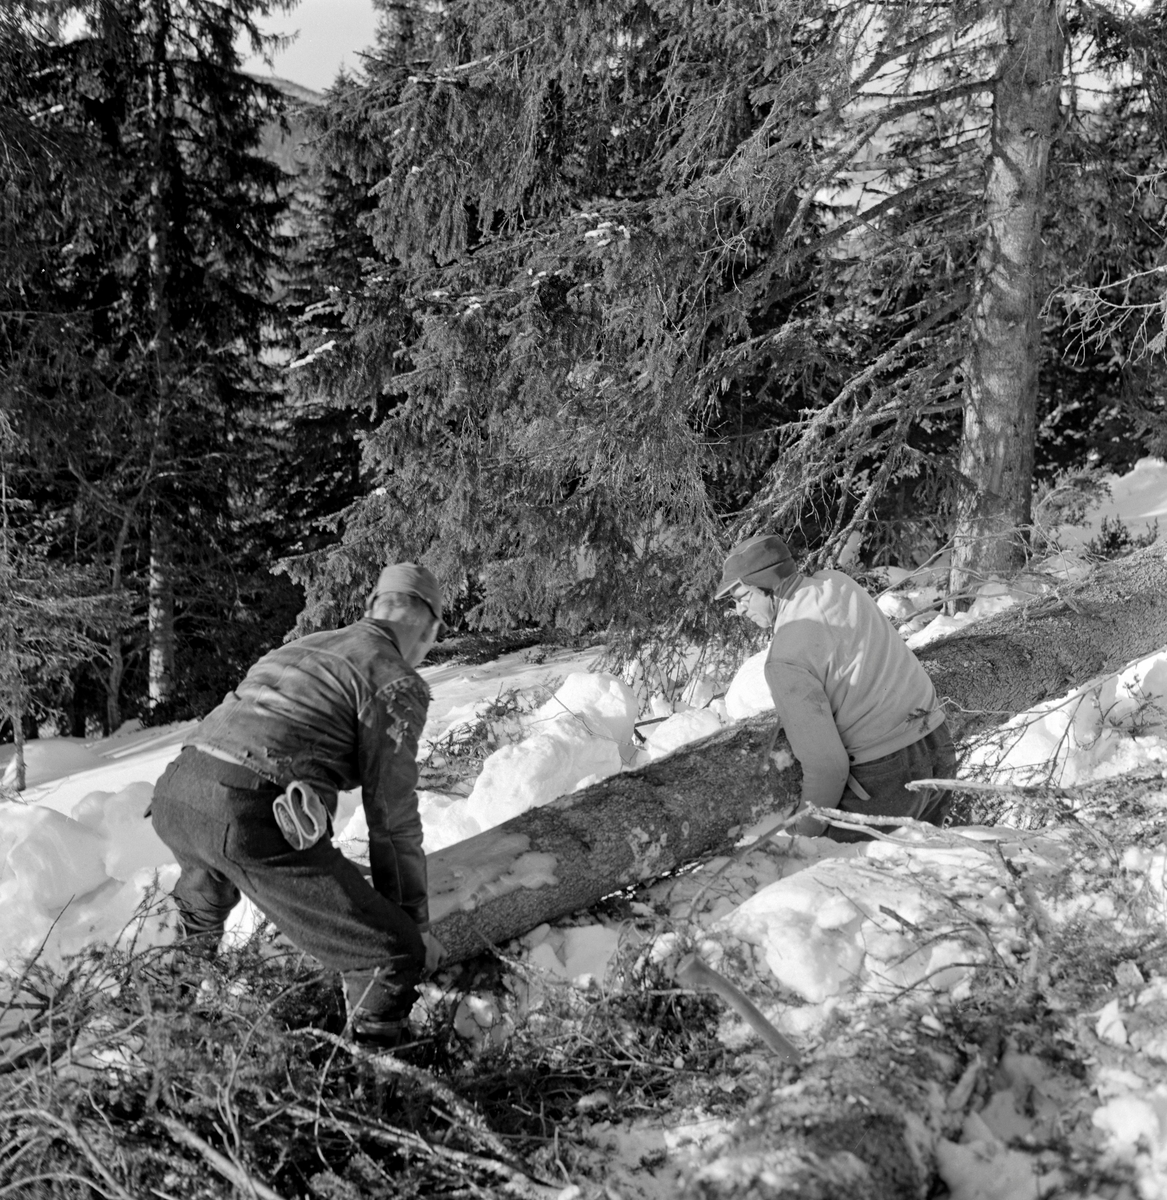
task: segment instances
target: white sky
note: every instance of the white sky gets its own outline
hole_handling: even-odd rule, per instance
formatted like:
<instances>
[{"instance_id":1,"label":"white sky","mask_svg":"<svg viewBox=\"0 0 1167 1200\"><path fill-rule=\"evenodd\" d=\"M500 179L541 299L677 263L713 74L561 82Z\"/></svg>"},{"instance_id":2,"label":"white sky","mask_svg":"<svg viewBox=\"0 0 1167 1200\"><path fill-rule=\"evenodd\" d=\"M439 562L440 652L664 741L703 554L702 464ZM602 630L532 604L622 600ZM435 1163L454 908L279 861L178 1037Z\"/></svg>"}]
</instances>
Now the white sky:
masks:
<instances>
[{"instance_id":1,"label":"white sky","mask_svg":"<svg viewBox=\"0 0 1167 1200\"><path fill-rule=\"evenodd\" d=\"M371 0L303 0L287 13L274 13L264 24L269 33L300 34L288 49L274 58L271 69L259 59L248 59L244 68L261 75L270 73L319 91L330 86L342 65L351 73L359 69L361 61L357 53L372 46L377 19Z\"/></svg>"}]
</instances>

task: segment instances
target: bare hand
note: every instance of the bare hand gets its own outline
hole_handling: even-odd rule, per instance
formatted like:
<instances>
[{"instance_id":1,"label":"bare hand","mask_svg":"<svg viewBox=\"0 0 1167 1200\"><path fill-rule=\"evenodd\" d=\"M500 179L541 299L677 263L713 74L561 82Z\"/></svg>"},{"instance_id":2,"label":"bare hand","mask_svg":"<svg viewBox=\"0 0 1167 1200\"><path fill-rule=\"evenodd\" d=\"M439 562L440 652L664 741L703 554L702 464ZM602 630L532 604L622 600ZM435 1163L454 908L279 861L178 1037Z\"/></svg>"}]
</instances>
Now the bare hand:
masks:
<instances>
[{"instance_id":1,"label":"bare hand","mask_svg":"<svg viewBox=\"0 0 1167 1200\"><path fill-rule=\"evenodd\" d=\"M435 971L446 956L446 949L439 940L429 932L422 932L422 937L426 953L424 975L430 975Z\"/></svg>"},{"instance_id":2,"label":"bare hand","mask_svg":"<svg viewBox=\"0 0 1167 1200\"><path fill-rule=\"evenodd\" d=\"M826 831L829 825L826 821L806 813L798 821L789 832L804 837L821 837Z\"/></svg>"}]
</instances>

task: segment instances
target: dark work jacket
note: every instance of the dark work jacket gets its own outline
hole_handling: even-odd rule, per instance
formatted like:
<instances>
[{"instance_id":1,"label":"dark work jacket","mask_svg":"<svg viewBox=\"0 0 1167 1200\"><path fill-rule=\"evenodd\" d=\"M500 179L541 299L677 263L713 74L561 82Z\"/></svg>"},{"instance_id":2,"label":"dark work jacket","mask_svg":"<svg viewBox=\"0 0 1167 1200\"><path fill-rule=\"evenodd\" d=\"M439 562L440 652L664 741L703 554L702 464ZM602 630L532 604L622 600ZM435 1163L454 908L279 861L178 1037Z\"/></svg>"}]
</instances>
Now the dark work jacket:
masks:
<instances>
[{"instance_id":1,"label":"dark work jacket","mask_svg":"<svg viewBox=\"0 0 1167 1200\"><path fill-rule=\"evenodd\" d=\"M360 786L368 823L373 884L377 891L400 905L420 925L428 922L427 878L416 792L416 753L430 698L426 684L401 656L390 624L366 617L342 629L308 635L273 650L259 660L233 692L203 720L185 744L224 752L282 788L294 779L313 783L331 814L336 814L337 792Z\"/></svg>"}]
</instances>

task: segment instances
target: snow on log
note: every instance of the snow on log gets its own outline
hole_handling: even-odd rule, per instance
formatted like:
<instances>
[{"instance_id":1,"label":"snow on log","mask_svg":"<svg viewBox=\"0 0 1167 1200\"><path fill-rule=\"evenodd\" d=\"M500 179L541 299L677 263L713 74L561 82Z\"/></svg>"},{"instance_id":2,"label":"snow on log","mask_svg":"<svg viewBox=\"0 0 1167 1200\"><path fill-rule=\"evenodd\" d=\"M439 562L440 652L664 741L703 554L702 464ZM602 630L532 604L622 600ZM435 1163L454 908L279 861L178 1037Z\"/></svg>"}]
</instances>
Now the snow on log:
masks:
<instances>
[{"instance_id":1,"label":"snow on log","mask_svg":"<svg viewBox=\"0 0 1167 1200\"><path fill-rule=\"evenodd\" d=\"M429 856L431 908L435 932L456 961L578 909L628 885L663 875L703 856L727 851L741 830L771 813L787 811L797 800L801 776L783 735L774 736L774 717L762 715L697 741L638 771L618 774ZM1081 583L1064 583L1054 595L984 620L923 649L919 655L947 706L955 737L968 738L1101 673L1167 645L1167 552L1155 545L1127 558L1103 564Z\"/></svg>"},{"instance_id":2,"label":"snow on log","mask_svg":"<svg viewBox=\"0 0 1167 1200\"><path fill-rule=\"evenodd\" d=\"M501 825L432 854L428 859L432 929L455 961L526 932L540 924L589 905L630 884L656 878L702 856L732 846L740 831L773 811L791 808L799 795L801 774L782 738L782 751L775 747L773 717L758 717L713 735L637 771L616 775L538 808L531 809Z\"/></svg>"}]
</instances>

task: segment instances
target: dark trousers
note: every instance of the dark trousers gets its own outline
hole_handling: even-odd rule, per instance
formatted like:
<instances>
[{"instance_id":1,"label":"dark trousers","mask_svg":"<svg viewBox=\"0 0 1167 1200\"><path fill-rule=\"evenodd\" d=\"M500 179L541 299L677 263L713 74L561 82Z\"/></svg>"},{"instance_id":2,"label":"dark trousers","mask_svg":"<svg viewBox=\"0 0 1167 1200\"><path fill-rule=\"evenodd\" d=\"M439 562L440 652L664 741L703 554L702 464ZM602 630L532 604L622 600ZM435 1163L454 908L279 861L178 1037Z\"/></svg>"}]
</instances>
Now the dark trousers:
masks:
<instances>
[{"instance_id":1,"label":"dark trousers","mask_svg":"<svg viewBox=\"0 0 1167 1200\"><path fill-rule=\"evenodd\" d=\"M271 809L279 788L244 768L186 747L164 773L155 788L151 814L155 830L174 853L182 872L173 893L187 937L217 946L227 915L244 894L298 947L343 974L350 1011L379 1020L403 1020L412 1006L426 956L418 926L399 906L376 891L354 863L344 857L327 836L308 850L296 851L282 836Z\"/></svg>"},{"instance_id":2,"label":"dark trousers","mask_svg":"<svg viewBox=\"0 0 1167 1200\"><path fill-rule=\"evenodd\" d=\"M869 799L863 800L850 788L846 789L838 807L843 810L869 815L908 818L942 826L949 811L952 793L946 789L935 788L912 791L904 786L910 781L929 778L954 778L956 771L956 752L947 724L943 724L915 743L873 761L852 765L852 775L869 794ZM851 842L871 840L869 835L831 826L826 836L838 842Z\"/></svg>"}]
</instances>

